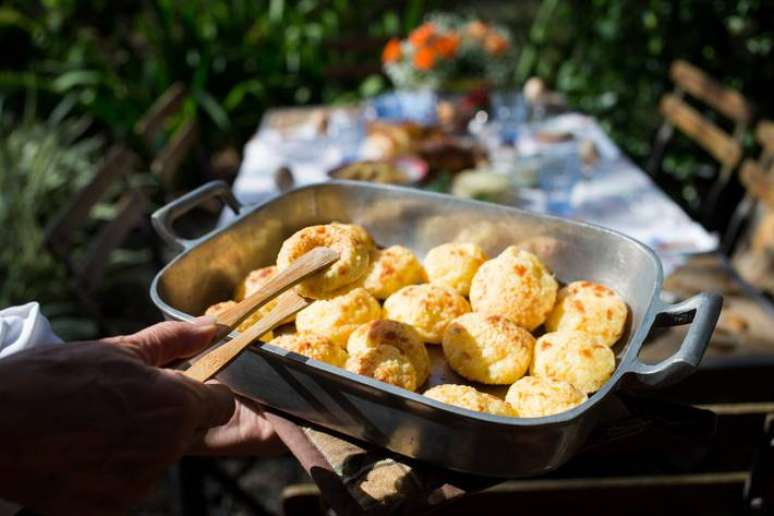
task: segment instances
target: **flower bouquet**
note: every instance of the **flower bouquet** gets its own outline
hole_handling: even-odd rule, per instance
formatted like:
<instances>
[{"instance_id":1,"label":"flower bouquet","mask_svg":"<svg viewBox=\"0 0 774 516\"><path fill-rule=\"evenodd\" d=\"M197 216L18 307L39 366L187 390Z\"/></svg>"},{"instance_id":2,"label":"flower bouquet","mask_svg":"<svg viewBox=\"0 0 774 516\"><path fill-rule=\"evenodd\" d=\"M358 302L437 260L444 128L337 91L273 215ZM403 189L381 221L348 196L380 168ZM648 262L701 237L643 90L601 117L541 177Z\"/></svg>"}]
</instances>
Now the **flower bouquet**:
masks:
<instances>
[{"instance_id":1,"label":"flower bouquet","mask_svg":"<svg viewBox=\"0 0 774 516\"><path fill-rule=\"evenodd\" d=\"M446 92L467 93L483 87L501 86L511 80L514 58L514 53L510 33L504 28L485 23L478 19L466 19L452 14L436 14L430 16L425 22L410 33L406 39L393 38L386 45L381 56L385 72L398 89L410 90L427 89Z\"/></svg>"}]
</instances>

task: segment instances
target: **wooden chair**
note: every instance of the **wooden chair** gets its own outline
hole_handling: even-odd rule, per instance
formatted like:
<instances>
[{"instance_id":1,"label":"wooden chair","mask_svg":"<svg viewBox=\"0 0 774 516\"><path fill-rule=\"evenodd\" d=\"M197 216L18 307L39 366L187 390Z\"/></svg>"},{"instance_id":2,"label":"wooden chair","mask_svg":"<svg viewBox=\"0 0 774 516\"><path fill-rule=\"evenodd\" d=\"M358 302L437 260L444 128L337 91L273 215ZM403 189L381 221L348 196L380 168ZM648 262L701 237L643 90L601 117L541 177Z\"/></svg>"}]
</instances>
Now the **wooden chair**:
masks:
<instances>
[{"instance_id":1,"label":"wooden chair","mask_svg":"<svg viewBox=\"0 0 774 516\"><path fill-rule=\"evenodd\" d=\"M710 226L714 226L713 216L718 206L718 202L742 156L742 139L753 115L752 107L739 92L721 85L694 66L679 59L673 63L670 69L670 77L675 86L673 91L664 95L660 102L659 108L664 120L657 134L653 152L647 166L649 173L655 176L660 169L665 149L676 128L682 133L707 152L718 162L720 169L703 202L701 213L704 223ZM733 132L729 134L686 102L686 95L702 103L731 121L733 125Z\"/></svg>"},{"instance_id":2,"label":"wooden chair","mask_svg":"<svg viewBox=\"0 0 774 516\"><path fill-rule=\"evenodd\" d=\"M113 147L93 179L77 193L65 210L45 229L44 245L54 256L64 264L78 300L95 319L102 333L108 331L100 304L95 295L102 285L113 252L121 246L132 231L146 224L147 198L139 189L130 187L127 179L136 164L136 155L122 147ZM84 228L93 222L92 209L115 189L122 190L115 205L115 216L97 228L95 235L87 245L88 249L83 257L76 256L76 251Z\"/></svg>"},{"instance_id":3,"label":"wooden chair","mask_svg":"<svg viewBox=\"0 0 774 516\"><path fill-rule=\"evenodd\" d=\"M188 94L184 85L178 82L174 84L154 102L150 109L146 113L135 125L135 132L141 139L150 153L150 169L159 179L164 190L168 192L174 191L178 182L178 172L185 159L195 150L199 151L198 146L198 125L195 117L191 117L182 121L168 137L169 120L180 113ZM201 162L208 163L207 159Z\"/></svg>"},{"instance_id":4,"label":"wooden chair","mask_svg":"<svg viewBox=\"0 0 774 516\"><path fill-rule=\"evenodd\" d=\"M740 245L733 255L733 264L743 278L770 295L774 295L774 122L762 121L757 125L756 138L763 149L758 160L746 159L742 166L740 176L746 191L745 196L734 214L725 237L725 249L730 255L739 234L743 234L740 240Z\"/></svg>"}]
</instances>

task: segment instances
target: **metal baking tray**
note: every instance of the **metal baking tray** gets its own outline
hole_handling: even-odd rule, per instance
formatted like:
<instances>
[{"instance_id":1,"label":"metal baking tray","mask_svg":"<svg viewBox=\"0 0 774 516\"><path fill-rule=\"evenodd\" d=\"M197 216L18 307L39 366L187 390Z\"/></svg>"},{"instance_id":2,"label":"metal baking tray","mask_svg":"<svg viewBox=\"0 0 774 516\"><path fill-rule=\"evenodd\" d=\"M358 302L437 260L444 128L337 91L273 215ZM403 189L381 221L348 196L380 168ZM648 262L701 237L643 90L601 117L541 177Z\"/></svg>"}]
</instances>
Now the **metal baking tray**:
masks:
<instances>
[{"instance_id":1,"label":"metal baking tray","mask_svg":"<svg viewBox=\"0 0 774 516\"><path fill-rule=\"evenodd\" d=\"M252 269L273 263L283 240L301 227L334 221L359 223L367 228L380 246L402 244L422 256L432 247L450 241L477 241L491 257L507 246L527 239L561 282L587 279L613 287L630 305L629 329L616 347L617 367L609 381L583 404L567 412L544 418L512 418L495 416L462 409L268 345L258 345L242 355L217 377L240 394L303 420L401 454L458 471L502 477L535 476L559 467L578 451L605 410L607 398L614 390L664 386L678 381L697 368L719 315L722 299L714 294L701 294L675 305L665 305L658 299L663 277L660 261L648 247L609 229L505 207L416 190L357 182L333 181L296 189L258 206L241 207L225 183L211 182L169 204L153 214L154 226L163 238L183 251L155 277L149 294L168 319L188 320L202 313L209 304L229 298L236 284ZM238 217L226 226L195 240L182 239L174 232L173 223L181 215L210 198L219 198L238 212ZM679 350L658 364L644 364L636 357L652 326L691 325ZM431 384L463 381L446 368L436 349Z\"/></svg>"}]
</instances>

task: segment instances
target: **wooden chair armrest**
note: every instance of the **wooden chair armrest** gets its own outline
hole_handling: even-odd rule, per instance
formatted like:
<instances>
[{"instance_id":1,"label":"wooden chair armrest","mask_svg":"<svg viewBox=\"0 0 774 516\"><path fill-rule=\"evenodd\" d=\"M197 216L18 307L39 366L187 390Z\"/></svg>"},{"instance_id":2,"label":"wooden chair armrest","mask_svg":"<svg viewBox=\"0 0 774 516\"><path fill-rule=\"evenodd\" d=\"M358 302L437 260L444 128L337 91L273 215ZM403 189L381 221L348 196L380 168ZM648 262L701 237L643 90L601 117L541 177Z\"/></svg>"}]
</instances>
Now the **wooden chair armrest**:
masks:
<instances>
[{"instance_id":1,"label":"wooden chair armrest","mask_svg":"<svg viewBox=\"0 0 774 516\"><path fill-rule=\"evenodd\" d=\"M165 145L151 163L151 171L155 174L159 176L163 184L168 188L173 186L176 173L185 158L195 143L198 135L198 126L195 119L187 122L180 126L173 135L169 142Z\"/></svg>"},{"instance_id":2,"label":"wooden chair armrest","mask_svg":"<svg viewBox=\"0 0 774 516\"><path fill-rule=\"evenodd\" d=\"M102 198L113 184L130 173L138 158L126 148L115 146L110 149L107 157L92 180L78 192L62 213L56 217L46 229L44 239L44 245L56 255L61 257L67 255L72 244L73 233L87 220L92 209Z\"/></svg>"},{"instance_id":3,"label":"wooden chair armrest","mask_svg":"<svg viewBox=\"0 0 774 516\"><path fill-rule=\"evenodd\" d=\"M186 96L186 89L183 84L178 82L169 87L153 104L142 118L135 124L135 132L142 137L148 147L152 147L157 135L162 128L165 121L169 116L179 110Z\"/></svg>"},{"instance_id":4,"label":"wooden chair armrest","mask_svg":"<svg viewBox=\"0 0 774 516\"><path fill-rule=\"evenodd\" d=\"M96 290L99 286L104 272L111 258L111 253L124 242L131 231L140 225L145 217L148 204L147 198L138 189L132 189L122 195L118 202L116 217L101 227L78 271L79 283L88 291Z\"/></svg>"},{"instance_id":5,"label":"wooden chair armrest","mask_svg":"<svg viewBox=\"0 0 774 516\"><path fill-rule=\"evenodd\" d=\"M698 68L682 60L677 60L671 65L670 76L676 84L694 97L701 100L716 110L739 123L747 124L751 121L753 114L752 107L740 93L730 88L726 88L708 76Z\"/></svg>"},{"instance_id":6,"label":"wooden chair armrest","mask_svg":"<svg viewBox=\"0 0 774 516\"><path fill-rule=\"evenodd\" d=\"M742 151L740 144L716 125L703 117L697 111L675 95L670 93L663 96L660 103L660 111L665 118L700 145L721 163L730 167L734 167L741 157Z\"/></svg>"}]
</instances>

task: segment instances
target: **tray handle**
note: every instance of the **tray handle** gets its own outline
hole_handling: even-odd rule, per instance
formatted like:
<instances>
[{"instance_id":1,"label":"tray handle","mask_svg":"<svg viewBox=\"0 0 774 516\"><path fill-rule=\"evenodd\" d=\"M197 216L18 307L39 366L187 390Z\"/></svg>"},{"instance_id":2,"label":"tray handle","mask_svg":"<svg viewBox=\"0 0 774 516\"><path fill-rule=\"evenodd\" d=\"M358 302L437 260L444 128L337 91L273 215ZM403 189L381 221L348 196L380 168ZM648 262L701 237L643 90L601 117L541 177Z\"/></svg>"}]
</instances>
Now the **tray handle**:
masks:
<instances>
[{"instance_id":1,"label":"tray handle","mask_svg":"<svg viewBox=\"0 0 774 516\"><path fill-rule=\"evenodd\" d=\"M223 181L211 181L181 196L155 211L151 217L153 226L159 235L170 245L181 250L187 250L208 234L203 235L195 239L187 239L180 236L173 229L174 222L180 217L204 202L212 198L217 198L230 207L238 215L242 205L236 198L228 184Z\"/></svg>"},{"instance_id":2,"label":"tray handle","mask_svg":"<svg viewBox=\"0 0 774 516\"><path fill-rule=\"evenodd\" d=\"M671 356L656 364L644 364L635 355L626 373L636 381L634 383L644 387L663 387L676 383L692 373L698 366L703 356L719 316L723 300L720 295L712 293L701 293L682 302L662 308L656 316L653 325L657 327L667 327L690 324L688 331L677 352Z\"/></svg>"}]
</instances>

